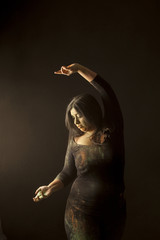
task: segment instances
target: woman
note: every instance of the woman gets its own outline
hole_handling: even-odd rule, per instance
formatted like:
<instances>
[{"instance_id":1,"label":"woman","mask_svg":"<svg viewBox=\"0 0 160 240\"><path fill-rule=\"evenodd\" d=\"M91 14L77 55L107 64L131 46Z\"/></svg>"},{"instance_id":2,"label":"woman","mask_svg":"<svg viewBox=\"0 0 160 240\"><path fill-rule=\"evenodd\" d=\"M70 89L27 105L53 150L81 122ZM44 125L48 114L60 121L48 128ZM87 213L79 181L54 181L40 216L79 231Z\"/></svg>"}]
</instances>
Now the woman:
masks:
<instances>
[{"instance_id":1,"label":"woman","mask_svg":"<svg viewBox=\"0 0 160 240\"><path fill-rule=\"evenodd\" d=\"M55 74L63 74L68 76L74 73L78 73L92 85L100 94L103 104L103 113L98 103L95 98L88 94L83 94L75 97L70 103L67 108L65 122L69 132L69 140L63 169L51 183L47 186L41 186L35 191L36 196L33 200L36 202L48 197L54 192L73 182L72 187L67 202L65 214L65 229L69 240L117 240L121 239L125 225L126 209L124 197L124 182L123 178L124 174L124 148L123 125L123 119L119 104L115 95L109 84L96 73L85 67L77 63L66 66L62 66Z\"/></svg>"}]
</instances>

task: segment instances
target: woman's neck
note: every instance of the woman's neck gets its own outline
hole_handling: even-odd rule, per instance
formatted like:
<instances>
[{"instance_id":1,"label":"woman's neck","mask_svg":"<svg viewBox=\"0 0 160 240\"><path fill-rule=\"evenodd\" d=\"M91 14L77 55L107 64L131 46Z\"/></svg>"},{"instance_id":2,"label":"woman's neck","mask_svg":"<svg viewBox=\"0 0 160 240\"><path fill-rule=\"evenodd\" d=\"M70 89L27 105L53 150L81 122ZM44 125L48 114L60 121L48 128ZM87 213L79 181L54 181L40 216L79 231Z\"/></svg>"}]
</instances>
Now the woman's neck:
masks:
<instances>
[{"instance_id":1,"label":"woman's neck","mask_svg":"<svg viewBox=\"0 0 160 240\"><path fill-rule=\"evenodd\" d=\"M88 138L92 136L96 131L95 129L90 131L85 132L83 136L88 137Z\"/></svg>"}]
</instances>

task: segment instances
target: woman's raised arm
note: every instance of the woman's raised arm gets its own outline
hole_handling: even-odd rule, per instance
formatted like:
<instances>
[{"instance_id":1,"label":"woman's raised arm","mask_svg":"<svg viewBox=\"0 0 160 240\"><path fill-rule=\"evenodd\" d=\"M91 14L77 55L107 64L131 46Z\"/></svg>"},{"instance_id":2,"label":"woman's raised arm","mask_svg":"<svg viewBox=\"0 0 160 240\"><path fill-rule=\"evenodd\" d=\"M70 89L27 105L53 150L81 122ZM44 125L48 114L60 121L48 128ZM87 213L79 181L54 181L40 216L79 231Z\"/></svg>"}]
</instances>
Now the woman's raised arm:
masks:
<instances>
[{"instance_id":1,"label":"woman's raised arm","mask_svg":"<svg viewBox=\"0 0 160 240\"><path fill-rule=\"evenodd\" d=\"M69 76L74 73L78 73L85 79L92 84L92 85L99 93L101 97L103 102L104 112L104 123L109 121L118 130L123 131L123 119L122 114L118 100L112 88L108 82L103 79L96 73L88 68L83 66L78 63L74 63L68 66L62 66L60 70L56 72L53 73L58 74L60 74Z\"/></svg>"},{"instance_id":2,"label":"woman's raised arm","mask_svg":"<svg viewBox=\"0 0 160 240\"><path fill-rule=\"evenodd\" d=\"M61 69L53 73L57 74L61 74L69 76L74 73L78 73L89 82L91 82L96 76L98 74L88 68L81 65L77 63L74 63L68 66L62 66Z\"/></svg>"}]
</instances>

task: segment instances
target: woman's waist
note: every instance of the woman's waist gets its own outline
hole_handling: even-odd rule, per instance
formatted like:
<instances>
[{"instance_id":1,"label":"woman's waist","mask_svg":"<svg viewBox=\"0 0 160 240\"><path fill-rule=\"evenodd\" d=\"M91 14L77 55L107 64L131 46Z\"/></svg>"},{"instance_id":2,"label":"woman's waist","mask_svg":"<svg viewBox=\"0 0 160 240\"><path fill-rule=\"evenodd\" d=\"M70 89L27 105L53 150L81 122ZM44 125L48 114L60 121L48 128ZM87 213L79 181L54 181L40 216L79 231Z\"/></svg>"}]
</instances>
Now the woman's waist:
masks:
<instances>
[{"instance_id":1,"label":"woman's waist","mask_svg":"<svg viewBox=\"0 0 160 240\"><path fill-rule=\"evenodd\" d=\"M76 178L72 185L72 188L75 192L75 190L79 192L85 193L85 191L88 195L89 191L91 193L104 194L111 193L116 187L117 186L113 182L108 179L106 179L95 177L88 177L80 176Z\"/></svg>"},{"instance_id":2,"label":"woman's waist","mask_svg":"<svg viewBox=\"0 0 160 240\"><path fill-rule=\"evenodd\" d=\"M104 182L99 180L95 181L95 180L93 181L89 179L85 179L85 180L81 178L77 178L74 182L72 186L70 194L70 198L77 199L79 200L80 199L85 202L93 205L97 202L102 201L104 201L114 195L115 195L115 186L108 182Z\"/></svg>"}]
</instances>

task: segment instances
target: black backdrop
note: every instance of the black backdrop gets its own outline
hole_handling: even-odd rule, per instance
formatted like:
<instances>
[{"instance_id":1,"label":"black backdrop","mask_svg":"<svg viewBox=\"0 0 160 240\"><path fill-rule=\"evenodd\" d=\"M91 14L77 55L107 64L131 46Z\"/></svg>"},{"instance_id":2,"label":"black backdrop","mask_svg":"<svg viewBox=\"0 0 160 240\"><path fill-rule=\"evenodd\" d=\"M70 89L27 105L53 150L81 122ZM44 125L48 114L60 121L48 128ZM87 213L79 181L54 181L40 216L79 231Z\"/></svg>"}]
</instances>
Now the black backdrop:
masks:
<instances>
[{"instance_id":1,"label":"black backdrop","mask_svg":"<svg viewBox=\"0 0 160 240\"><path fill-rule=\"evenodd\" d=\"M1 5L0 54L0 215L4 232L9 240L46 239L66 239L63 224L63 218L66 200L69 191L69 187L52 195L49 199L36 204L32 200L35 190L41 185L48 184L58 173L62 169L67 143L67 131L64 124L65 109L72 97L83 92L89 92L97 96L95 90L77 74L69 77L53 75L53 71L58 70L61 65L66 65L77 62L90 68L97 72L111 84L116 93L120 103L124 117L125 131L126 161L125 176L128 218L123 240L133 240L160 239L159 222L160 211L159 204L160 199L159 188L159 137L158 133L160 120L158 112L159 78L159 1L99 1L95 3L87 1L34 1L6 1Z\"/></svg>"}]
</instances>

